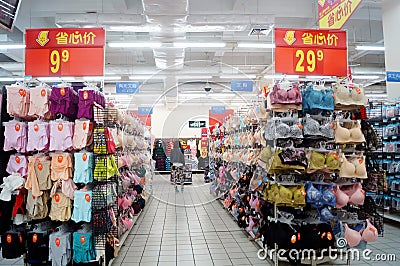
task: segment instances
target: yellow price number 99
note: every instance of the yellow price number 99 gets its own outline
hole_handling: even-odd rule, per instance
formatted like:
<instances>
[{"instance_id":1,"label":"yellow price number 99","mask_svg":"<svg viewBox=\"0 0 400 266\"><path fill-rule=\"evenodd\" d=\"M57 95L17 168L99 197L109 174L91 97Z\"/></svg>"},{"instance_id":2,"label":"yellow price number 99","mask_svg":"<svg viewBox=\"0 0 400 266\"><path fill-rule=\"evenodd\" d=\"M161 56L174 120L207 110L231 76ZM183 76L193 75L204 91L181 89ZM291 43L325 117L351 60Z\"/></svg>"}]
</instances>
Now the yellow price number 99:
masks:
<instances>
[{"instance_id":1,"label":"yellow price number 99","mask_svg":"<svg viewBox=\"0 0 400 266\"><path fill-rule=\"evenodd\" d=\"M296 66L296 72L305 72L306 67L308 72L314 72L316 68L316 65L317 61L322 61L324 58L324 54L322 50L317 50L316 52L312 50L308 50L305 54L305 51L301 50L297 50L295 55L298 60ZM306 60L306 65L304 65L304 64Z\"/></svg>"},{"instance_id":2,"label":"yellow price number 99","mask_svg":"<svg viewBox=\"0 0 400 266\"><path fill-rule=\"evenodd\" d=\"M69 61L70 55L68 50L62 50L60 55L60 51L56 50L53 50L50 55L50 61L51 65L50 69L52 73L58 73L60 69L61 62L63 62L65 63Z\"/></svg>"}]
</instances>

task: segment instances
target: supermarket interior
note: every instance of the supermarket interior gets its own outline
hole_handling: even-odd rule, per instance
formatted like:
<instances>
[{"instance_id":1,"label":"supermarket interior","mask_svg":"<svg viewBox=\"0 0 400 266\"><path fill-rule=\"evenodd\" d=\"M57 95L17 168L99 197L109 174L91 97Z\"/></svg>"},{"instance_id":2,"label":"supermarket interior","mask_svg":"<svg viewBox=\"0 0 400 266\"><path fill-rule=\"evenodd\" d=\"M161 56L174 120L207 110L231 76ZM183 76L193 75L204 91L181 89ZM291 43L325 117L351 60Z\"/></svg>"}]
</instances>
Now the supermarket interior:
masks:
<instances>
[{"instance_id":1,"label":"supermarket interior","mask_svg":"<svg viewBox=\"0 0 400 266\"><path fill-rule=\"evenodd\" d=\"M140 0L0 0L0 265L112 266L337 265L400 265L400 34L400 0Z\"/></svg>"}]
</instances>

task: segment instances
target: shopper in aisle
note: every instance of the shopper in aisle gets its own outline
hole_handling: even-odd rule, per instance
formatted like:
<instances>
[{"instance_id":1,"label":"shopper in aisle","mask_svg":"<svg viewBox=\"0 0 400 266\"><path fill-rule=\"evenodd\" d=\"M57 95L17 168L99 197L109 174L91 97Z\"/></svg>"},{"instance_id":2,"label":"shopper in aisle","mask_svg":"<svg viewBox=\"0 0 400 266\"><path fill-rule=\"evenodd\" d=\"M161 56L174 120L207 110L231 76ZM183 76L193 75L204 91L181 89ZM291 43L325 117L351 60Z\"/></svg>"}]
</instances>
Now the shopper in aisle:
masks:
<instances>
[{"instance_id":1,"label":"shopper in aisle","mask_svg":"<svg viewBox=\"0 0 400 266\"><path fill-rule=\"evenodd\" d=\"M185 159L181 146L180 141L175 141L174 143L174 147L171 151L170 162L172 166L172 173L174 180L175 188L176 192L179 192L178 187L178 183L180 183L182 193L184 190L184 181L183 168L185 165Z\"/></svg>"}]
</instances>

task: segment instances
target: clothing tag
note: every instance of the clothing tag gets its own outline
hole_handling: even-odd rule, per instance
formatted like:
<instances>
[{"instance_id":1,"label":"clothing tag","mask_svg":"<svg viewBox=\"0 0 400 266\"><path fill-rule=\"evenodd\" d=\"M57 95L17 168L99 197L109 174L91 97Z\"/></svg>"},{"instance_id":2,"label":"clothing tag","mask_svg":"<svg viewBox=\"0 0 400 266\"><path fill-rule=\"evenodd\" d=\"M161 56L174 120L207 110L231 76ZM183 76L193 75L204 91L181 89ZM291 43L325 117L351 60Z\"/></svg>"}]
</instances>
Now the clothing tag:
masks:
<instances>
[{"instance_id":1,"label":"clothing tag","mask_svg":"<svg viewBox=\"0 0 400 266\"><path fill-rule=\"evenodd\" d=\"M19 156L16 156L15 159L16 163L19 164L20 164L21 160Z\"/></svg>"},{"instance_id":2,"label":"clothing tag","mask_svg":"<svg viewBox=\"0 0 400 266\"><path fill-rule=\"evenodd\" d=\"M85 194L85 200L88 202L90 202L91 199L89 194Z\"/></svg>"},{"instance_id":3,"label":"clothing tag","mask_svg":"<svg viewBox=\"0 0 400 266\"><path fill-rule=\"evenodd\" d=\"M20 89L19 92L20 96L25 97L26 95L26 90L24 89Z\"/></svg>"},{"instance_id":4,"label":"clothing tag","mask_svg":"<svg viewBox=\"0 0 400 266\"><path fill-rule=\"evenodd\" d=\"M83 245L86 241L86 240L85 236L82 236L80 237L80 241Z\"/></svg>"},{"instance_id":5,"label":"clothing tag","mask_svg":"<svg viewBox=\"0 0 400 266\"><path fill-rule=\"evenodd\" d=\"M12 237L9 233L6 238L7 243L11 244L10 243L12 242Z\"/></svg>"},{"instance_id":6,"label":"clothing tag","mask_svg":"<svg viewBox=\"0 0 400 266\"><path fill-rule=\"evenodd\" d=\"M21 127L19 123L18 122L15 126L15 130L18 132L19 132Z\"/></svg>"},{"instance_id":7,"label":"clothing tag","mask_svg":"<svg viewBox=\"0 0 400 266\"><path fill-rule=\"evenodd\" d=\"M58 161L60 164L63 160L63 156L59 155L58 157Z\"/></svg>"},{"instance_id":8,"label":"clothing tag","mask_svg":"<svg viewBox=\"0 0 400 266\"><path fill-rule=\"evenodd\" d=\"M42 163L38 163L38 168L41 172L43 170L43 166Z\"/></svg>"},{"instance_id":9,"label":"clothing tag","mask_svg":"<svg viewBox=\"0 0 400 266\"><path fill-rule=\"evenodd\" d=\"M60 238L56 238L55 241L56 246L59 247L61 243Z\"/></svg>"},{"instance_id":10,"label":"clothing tag","mask_svg":"<svg viewBox=\"0 0 400 266\"><path fill-rule=\"evenodd\" d=\"M83 97L85 100L88 99L88 93L89 92L85 91L84 90Z\"/></svg>"},{"instance_id":11,"label":"clothing tag","mask_svg":"<svg viewBox=\"0 0 400 266\"><path fill-rule=\"evenodd\" d=\"M39 129L39 127L37 123L35 123L33 129L34 127L34 131L37 132Z\"/></svg>"},{"instance_id":12,"label":"clothing tag","mask_svg":"<svg viewBox=\"0 0 400 266\"><path fill-rule=\"evenodd\" d=\"M54 196L55 202L59 203L58 202L60 201L60 197L59 194L55 194Z\"/></svg>"},{"instance_id":13,"label":"clothing tag","mask_svg":"<svg viewBox=\"0 0 400 266\"><path fill-rule=\"evenodd\" d=\"M46 96L46 89L42 89L41 92L41 96L44 97Z\"/></svg>"},{"instance_id":14,"label":"clothing tag","mask_svg":"<svg viewBox=\"0 0 400 266\"><path fill-rule=\"evenodd\" d=\"M61 88L60 90L60 94L63 96L65 96L65 88Z\"/></svg>"},{"instance_id":15,"label":"clothing tag","mask_svg":"<svg viewBox=\"0 0 400 266\"><path fill-rule=\"evenodd\" d=\"M37 234L33 234L32 238L32 242L35 243L37 242L38 238Z\"/></svg>"},{"instance_id":16,"label":"clothing tag","mask_svg":"<svg viewBox=\"0 0 400 266\"><path fill-rule=\"evenodd\" d=\"M63 130L63 125L64 124L60 123L58 125L58 130L61 131Z\"/></svg>"},{"instance_id":17,"label":"clothing tag","mask_svg":"<svg viewBox=\"0 0 400 266\"><path fill-rule=\"evenodd\" d=\"M83 161L86 161L87 159L87 155L85 152L82 156Z\"/></svg>"},{"instance_id":18,"label":"clothing tag","mask_svg":"<svg viewBox=\"0 0 400 266\"><path fill-rule=\"evenodd\" d=\"M85 131L87 127L87 125L85 121L82 126L83 126L83 130Z\"/></svg>"}]
</instances>

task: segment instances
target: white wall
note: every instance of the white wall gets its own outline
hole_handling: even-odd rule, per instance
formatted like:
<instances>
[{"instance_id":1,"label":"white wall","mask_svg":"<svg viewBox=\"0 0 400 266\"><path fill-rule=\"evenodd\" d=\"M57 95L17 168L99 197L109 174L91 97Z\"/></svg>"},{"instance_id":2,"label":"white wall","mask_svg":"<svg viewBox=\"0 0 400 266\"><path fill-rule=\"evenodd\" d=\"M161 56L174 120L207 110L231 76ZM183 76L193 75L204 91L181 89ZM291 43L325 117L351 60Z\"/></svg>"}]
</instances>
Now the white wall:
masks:
<instances>
[{"instance_id":1,"label":"white wall","mask_svg":"<svg viewBox=\"0 0 400 266\"><path fill-rule=\"evenodd\" d=\"M203 106L194 106L180 105L172 110L168 110L165 106L155 106L153 110L152 121L152 133L158 138L184 138L201 137L201 128L189 128L188 121L206 121L206 125L208 126L209 118L209 112L210 106L205 105Z\"/></svg>"}]
</instances>

